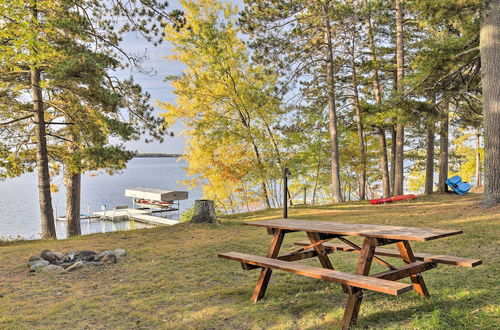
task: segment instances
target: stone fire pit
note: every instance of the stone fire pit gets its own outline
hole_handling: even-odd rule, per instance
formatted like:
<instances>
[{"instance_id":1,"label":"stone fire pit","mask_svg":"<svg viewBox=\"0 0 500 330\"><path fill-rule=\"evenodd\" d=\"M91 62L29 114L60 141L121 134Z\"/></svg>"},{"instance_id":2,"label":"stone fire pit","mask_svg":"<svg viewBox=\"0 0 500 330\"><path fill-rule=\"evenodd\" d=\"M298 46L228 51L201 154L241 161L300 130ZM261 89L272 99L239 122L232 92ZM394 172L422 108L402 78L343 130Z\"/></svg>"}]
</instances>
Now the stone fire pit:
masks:
<instances>
[{"instance_id":1,"label":"stone fire pit","mask_svg":"<svg viewBox=\"0 0 500 330\"><path fill-rule=\"evenodd\" d=\"M45 250L41 252L40 256L31 256L27 262L31 272L41 271L41 272L64 273L73 271L88 266L102 266L108 264L114 264L127 255L125 249L117 249L115 250L106 250L100 253L88 250L76 251L69 251L68 253L56 252Z\"/></svg>"}]
</instances>

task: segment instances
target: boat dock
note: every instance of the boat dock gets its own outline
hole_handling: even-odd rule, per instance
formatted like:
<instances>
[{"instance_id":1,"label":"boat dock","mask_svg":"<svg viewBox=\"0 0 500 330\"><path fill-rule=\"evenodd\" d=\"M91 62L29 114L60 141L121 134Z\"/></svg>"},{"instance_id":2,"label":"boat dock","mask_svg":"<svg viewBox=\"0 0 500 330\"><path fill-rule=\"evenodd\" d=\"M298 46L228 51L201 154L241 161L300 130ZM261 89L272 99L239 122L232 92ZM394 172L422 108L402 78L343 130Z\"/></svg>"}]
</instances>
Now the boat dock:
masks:
<instances>
[{"instance_id":1,"label":"boat dock","mask_svg":"<svg viewBox=\"0 0 500 330\"><path fill-rule=\"evenodd\" d=\"M160 216L155 214L161 214L165 212L180 212L179 200L184 200L188 198L188 193L184 191L173 191L148 188L134 188L125 190L125 196L133 198L133 209L126 206L117 206L112 210L105 210L105 206L102 211L92 213L92 216L97 217L102 220L115 221L131 220L156 225L171 225L178 224L179 221Z\"/></svg>"},{"instance_id":2,"label":"boat dock","mask_svg":"<svg viewBox=\"0 0 500 330\"><path fill-rule=\"evenodd\" d=\"M98 218L102 220L111 221L117 221L132 220L157 225L171 225L178 224L179 221L158 216L153 215L154 213L149 209L144 209L124 208L98 212L93 213L93 216Z\"/></svg>"}]
</instances>

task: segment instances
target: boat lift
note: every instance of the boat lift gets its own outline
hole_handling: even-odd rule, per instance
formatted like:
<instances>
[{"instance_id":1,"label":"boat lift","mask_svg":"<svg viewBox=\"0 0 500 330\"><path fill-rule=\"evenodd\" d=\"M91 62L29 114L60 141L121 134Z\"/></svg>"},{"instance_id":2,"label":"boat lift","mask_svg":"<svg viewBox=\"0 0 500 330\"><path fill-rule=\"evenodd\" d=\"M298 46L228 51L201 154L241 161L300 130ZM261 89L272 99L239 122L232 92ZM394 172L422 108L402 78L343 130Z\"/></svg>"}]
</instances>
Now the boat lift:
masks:
<instances>
[{"instance_id":1,"label":"boat lift","mask_svg":"<svg viewBox=\"0 0 500 330\"><path fill-rule=\"evenodd\" d=\"M169 219L165 216L155 215L158 214L176 211L180 213L180 201L188 199L188 191L173 191L149 188L133 188L125 190L125 196L133 198L133 208L128 208L125 206L117 206L112 210L105 210L93 214L103 220L119 221L124 220L131 220L158 225L172 225L180 222L177 220Z\"/></svg>"}]
</instances>

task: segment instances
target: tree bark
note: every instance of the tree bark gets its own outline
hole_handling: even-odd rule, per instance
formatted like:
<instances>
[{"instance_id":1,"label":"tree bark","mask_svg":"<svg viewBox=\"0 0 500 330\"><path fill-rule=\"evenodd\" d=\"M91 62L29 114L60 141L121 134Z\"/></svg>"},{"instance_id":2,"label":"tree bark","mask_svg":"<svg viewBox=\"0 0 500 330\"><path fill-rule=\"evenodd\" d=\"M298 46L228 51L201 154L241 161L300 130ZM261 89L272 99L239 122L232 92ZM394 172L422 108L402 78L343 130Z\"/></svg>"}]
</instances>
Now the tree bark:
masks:
<instances>
[{"instance_id":1,"label":"tree bark","mask_svg":"<svg viewBox=\"0 0 500 330\"><path fill-rule=\"evenodd\" d=\"M481 163L480 144L480 140L481 134L480 136L479 130L476 134L476 169L475 173L476 181L476 187L479 188L482 186L481 173Z\"/></svg>"},{"instance_id":2,"label":"tree bark","mask_svg":"<svg viewBox=\"0 0 500 330\"><path fill-rule=\"evenodd\" d=\"M68 136L67 148L70 151L71 157L66 166L64 179L66 188L66 228L67 238L71 237L81 235L80 215L81 213L81 167L80 158L76 157L79 151L78 140L78 133L76 127L71 127ZM66 117L66 121L70 122L70 119Z\"/></svg>"},{"instance_id":3,"label":"tree bark","mask_svg":"<svg viewBox=\"0 0 500 330\"><path fill-rule=\"evenodd\" d=\"M36 163L38 180L39 202L41 221L41 239L56 238L56 234L51 196L50 185L49 163L47 146L43 99L42 96L42 90L40 86L40 78L41 74L39 68L31 68L31 87L33 98L33 104L34 116L36 123ZM34 16L36 20L36 8Z\"/></svg>"},{"instance_id":4,"label":"tree bark","mask_svg":"<svg viewBox=\"0 0 500 330\"><path fill-rule=\"evenodd\" d=\"M382 93L378 71L378 60L376 54L376 50L371 21L371 17L369 15L366 19L367 30L368 34L368 46L370 50L372 62L372 83L375 101L377 105L381 105L382 101ZM383 190L383 197L386 198L391 195L387 150L385 131L382 127L377 127L377 133L379 140L379 159L381 171ZM365 0L365 5L367 4Z\"/></svg>"},{"instance_id":5,"label":"tree bark","mask_svg":"<svg viewBox=\"0 0 500 330\"><path fill-rule=\"evenodd\" d=\"M484 183L484 191L482 203L485 208L492 207L500 203L500 79L500 0L483 0L481 17L480 40L481 70L481 77L484 107L484 143L485 153L484 170L485 174Z\"/></svg>"},{"instance_id":6,"label":"tree bark","mask_svg":"<svg viewBox=\"0 0 500 330\"><path fill-rule=\"evenodd\" d=\"M66 228L67 238L71 237L81 235L80 214L81 212L80 207L81 185L81 173L74 173L66 172L65 175L66 197Z\"/></svg>"},{"instance_id":7,"label":"tree bark","mask_svg":"<svg viewBox=\"0 0 500 330\"><path fill-rule=\"evenodd\" d=\"M433 193L434 167L434 154L435 140L434 127L434 123L428 123L426 130L426 162L425 169L426 173L425 178L425 194L429 195Z\"/></svg>"},{"instance_id":8,"label":"tree bark","mask_svg":"<svg viewBox=\"0 0 500 330\"><path fill-rule=\"evenodd\" d=\"M403 6L402 4L403 0L396 0L396 54L397 76L397 85L396 83L397 90L400 95L404 92L403 80L404 76L404 48L403 25ZM400 195L404 194L404 127L399 118L396 127L396 134L395 157L394 172L395 170L394 179L394 195Z\"/></svg>"},{"instance_id":9,"label":"tree bark","mask_svg":"<svg viewBox=\"0 0 500 330\"><path fill-rule=\"evenodd\" d=\"M192 219L189 221L192 223L218 223L215 211L214 202L211 200L195 200L194 209L194 213Z\"/></svg>"},{"instance_id":10,"label":"tree bark","mask_svg":"<svg viewBox=\"0 0 500 330\"><path fill-rule=\"evenodd\" d=\"M328 9L325 4L324 10L325 30L325 42L327 45L327 56L326 60L327 64L327 80L328 100L329 122L329 127L331 143L331 164L333 203L342 203L340 179L340 162L338 142L338 137L337 118L335 100L335 87L333 55L333 51L331 31L330 23L328 17Z\"/></svg>"},{"instance_id":11,"label":"tree bark","mask_svg":"<svg viewBox=\"0 0 500 330\"><path fill-rule=\"evenodd\" d=\"M443 118L441 122L440 133L440 159L439 174L438 191L441 193L448 191L447 184L446 186L445 181L448 176L448 144L449 116L448 109L446 106L444 109L444 114Z\"/></svg>"},{"instance_id":12,"label":"tree bark","mask_svg":"<svg viewBox=\"0 0 500 330\"><path fill-rule=\"evenodd\" d=\"M385 132L383 128L379 128L378 131L379 144L380 162L382 178L383 192L383 197L386 198L391 195L391 190L389 176L388 163L387 152L387 148Z\"/></svg>"},{"instance_id":13,"label":"tree bark","mask_svg":"<svg viewBox=\"0 0 500 330\"><path fill-rule=\"evenodd\" d=\"M358 138L358 145L360 156L361 164L361 168L359 172L359 200L365 200L366 198L366 155L364 139L364 132L361 114L361 108L359 98L357 74L355 59L355 44L353 38L352 43L352 59L351 63L352 67L352 82L354 94L354 105L356 117L357 130Z\"/></svg>"}]
</instances>

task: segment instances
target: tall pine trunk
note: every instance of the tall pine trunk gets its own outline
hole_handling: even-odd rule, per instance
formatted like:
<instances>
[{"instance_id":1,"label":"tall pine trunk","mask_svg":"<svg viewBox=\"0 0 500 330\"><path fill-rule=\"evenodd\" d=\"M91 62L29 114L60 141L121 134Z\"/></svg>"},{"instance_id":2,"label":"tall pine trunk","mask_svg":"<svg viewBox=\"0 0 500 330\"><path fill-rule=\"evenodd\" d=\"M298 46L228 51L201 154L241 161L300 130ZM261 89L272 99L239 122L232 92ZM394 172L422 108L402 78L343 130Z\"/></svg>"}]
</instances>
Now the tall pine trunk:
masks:
<instances>
[{"instance_id":1,"label":"tall pine trunk","mask_svg":"<svg viewBox=\"0 0 500 330\"><path fill-rule=\"evenodd\" d=\"M342 202L340 179L340 162L338 140L338 135L337 118L335 100L335 87L333 55L332 37L330 23L328 17L328 8L324 6L325 41L327 48L327 83L328 101L329 123L329 127L331 143L331 172L332 176L331 180L332 184L333 202L338 203Z\"/></svg>"},{"instance_id":2,"label":"tall pine trunk","mask_svg":"<svg viewBox=\"0 0 500 330\"><path fill-rule=\"evenodd\" d=\"M71 237L81 235L80 214L81 179L81 173L76 173L66 172L65 175L66 197L66 229L67 237Z\"/></svg>"},{"instance_id":3,"label":"tall pine trunk","mask_svg":"<svg viewBox=\"0 0 500 330\"><path fill-rule=\"evenodd\" d=\"M426 153L425 176L425 194L433 194L434 170L434 152L435 142L434 123L427 123L426 134Z\"/></svg>"},{"instance_id":4,"label":"tall pine trunk","mask_svg":"<svg viewBox=\"0 0 500 330\"><path fill-rule=\"evenodd\" d=\"M380 162L382 178L383 192L383 197L386 198L391 195L391 190L390 183L388 166L387 147L385 132L383 128L379 128L377 133L379 141L379 146Z\"/></svg>"},{"instance_id":5,"label":"tall pine trunk","mask_svg":"<svg viewBox=\"0 0 500 330\"><path fill-rule=\"evenodd\" d=\"M80 213L81 213L80 207L81 193L81 169L80 158L77 156L79 149L77 144L78 140L78 135L75 131L75 127L70 128L71 135L69 133L67 146L72 156L70 163L66 164L66 167L64 175L64 180L66 188L66 228L67 238L71 237L81 235ZM69 118L65 119L69 122Z\"/></svg>"},{"instance_id":6,"label":"tall pine trunk","mask_svg":"<svg viewBox=\"0 0 500 330\"><path fill-rule=\"evenodd\" d=\"M31 68L31 87L33 98L33 104L34 116L36 123L36 163L38 182L39 202L41 221L41 239L56 238L56 234L50 187L50 182L49 165L47 145L46 134L46 125L44 115L44 108L42 96L42 91L40 85L40 71L36 68Z\"/></svg>"},{"instance_id":7,"label":"tall pine trunk","mask_svg":"<svg viewBox=\"0 0 500 330\"><path fill-rule=\"evenodd\" d=\"M40 85L41 73L38 67L33 67L30 69L31 81L31 88L33 100L33 106L34 116L36 123L36 162L39 197L39 202L41 222L41 239L56 238L56 234L50 187L50 179L48 153L46 135L46 127L42 90ZM38 19L38 10L35 3L31 9L32 20L34 24ZM37 53L36 48L32 52Z\"/></svg>"},{"instance_id":8,"label":"tall pine trunk","mask_svg":"<svg viewBox=\"0 0 500 330\"><path fill-rule=\"evenodd\" d=\"M483 0L480 35L481 74L484 108L484 142L485 152L484 171L485 173L484 181L483 207L492 207L500 203L500 79L500 0Z\"/></svg>"},{"instance_id":9,"label":"tall pine trunk","mask_svg":"<svg viewBox=\"0 0 500 330\"><path fill-rule=\"evenodd\" d=\"M482 186L481 173L481 163L480 144L480 139L481 135L480 135L479 131L475 134L476 140L476 167L475 171L476 183L476 187L479 188Z\"/></svg>"},{"instance_id":10,"label":"tall pine trunk","mask_svg":"<svg viewBox=\"0 0 500 330\"><path fill-rule=\"evenodd\" d=\"M358 138L358 146L360 155L361 167L359 173L359 200L366 200L366 181L367 177L366 170L366 153L364 139L363 123L362 122L361 109L359 97L357 73L356 69L355 56L354 39L352 42L352 82L354 94L354 105L356 117L357 130Z\"/></svg>"},{"instance_id":11,"label":"tall pine trunk","mask_svg":"<svg viewBox=\"0 0 500 330\"><path fill-rule=\"evenodd\" d=\"M403 84L404 72L404 48L403 25L403 8L402 4L403 0L396 0L396 53L397 75L397 85L396 83L397 90L401 96L404 92ZM404 127L399 117L396 126L396 135L394 172L394 195L402 195L404 192Z\"/></svg>"},{"instance_id":12,"label":"tall pine trunk","mask_svg":"<svg viewBox=\"0 0 500 330\"><path fill-rule=\"evenodd\" d=\"M391 144L390 155L391 155L390 159L391 163L390 170L390 178L391 190L391 194L394 195L395 187L394 189L395 177L395 171L396 151L396 131L395 126L390 127L391 139Z\"/></svg>"},{"instance_id":13,"label":"tall pine trunk","mask_svg":"<svg viewBox=\"0 0 500 330\"><path fill-rule=\"evenodd\" d=\"M368 46L370 50L372 62L372 83L375 101L377 105L381 105L382 101L382 94L378 71L378 63L372 25L370 16L366 17L366 22L368 33ZM380 163L384 198L389 197L391 193L388 162L387 149L387 145L385 131L382 127L377 127L377 133L379 141L379 161ZM365 0L365 5L367 4Z\"/></svg>"},{"instance_id":14,"label":"tall pine trunk","mask_svg":"<svg viewBox=\"0 0 500 330\"><path fill-rule=\"evenodd\" d=\"M440 157L439 174L438 190L441 194L448 190L445 181L448 176L448 154L449 140L448 136L449 132L449 111L448 107L444 107L444 111L443 118L441 122L440 133Z\"/></svg>"}]
</instances>

